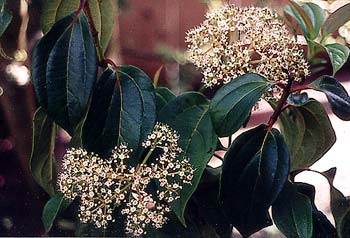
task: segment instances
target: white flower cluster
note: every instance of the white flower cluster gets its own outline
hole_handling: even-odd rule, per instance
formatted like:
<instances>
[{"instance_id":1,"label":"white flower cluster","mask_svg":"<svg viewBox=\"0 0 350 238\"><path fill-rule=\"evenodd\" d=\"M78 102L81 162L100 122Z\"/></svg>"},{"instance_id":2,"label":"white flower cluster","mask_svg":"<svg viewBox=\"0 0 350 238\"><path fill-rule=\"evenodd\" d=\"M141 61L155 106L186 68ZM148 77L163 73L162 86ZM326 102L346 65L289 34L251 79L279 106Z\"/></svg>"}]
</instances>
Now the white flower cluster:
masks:
<instances>
[{"instance_id":1,"label":"white flower cluster","mask_svg":"<svg viewBox=\"0 0 350 238\"><path fill-rule=\"evenodd\" d=\"M277 83L281 83L286 84L289 76L293 77L296 81L300 81L304 77L309 74L309 67L300 48L295 39L291 37L286 27L275 12L267 8L249 7L237 7L233 5L226 5L214 12L207 13L205 21L200 25L187 33L186 41L188 44L188 52L189 58L197 67L201 69L204 77L203 82L206 87L211 87L223 83L227 83L238 76L250 72L254 72L263 75L268 79Z\"/></svg>"},{"instance_id":2,"label":"white flower cluster","mask_svg":"<svg viewBox=\"0 0 350 238\"><path fill-rule=\"evenodd\" d=\"M107 160L101 159L97 154L89 153L83 149L79 148L78 149L72 148L67 151L63 160L62 172L58 179L59 190L63 193L66 198L73 199L79 195L81 201L80 206L80 212L79 216L82 222L93 221L97 227L106 227L109 221L113 221L112 216L114 206L118 206L127 197L127 190L125 189L132 180L132 175L125 164L123 160L129 158L130 151L125 145L121 145L113 150L112 157Z\"/></svg>"},{"instance_id":3,"label":"white flower cluster","mask_svg":"<svg viewBox=\"0 0 350 238\"><path fill-rule=\"evenodd\" d=\"M123 205L121 212L126 216L126 231L136 236L144 234L147 224L159 229L167 220L166 213L170 212L170 204L175 200L179 198L179 193L184 184L190 184L193 176L194 171L188 159L178 160L178 156L182 151L178 144L179 137L176 131L170 128L168 125L157 123L153 131L142 145L150 150L142 163L135 167L127 165L126 159L129 159L132 150L128 149L125 145L120 145L113 150L110 158L106 160L101 159L97 154L87 152L83 149L69 149L64 157L63 164L63 170L58 179L59 189L67 199L73 199L80 196L80 212L79 216L82 222L93 222L98 227L106 227L110 221L114 221L112 214L115 207ZM157 148L161 150L160 154L150 166L146 164L147 160ZM152 181L155 181L159 188L154 194L149 192L149 188Z\"/></svg>"}]
</instances>

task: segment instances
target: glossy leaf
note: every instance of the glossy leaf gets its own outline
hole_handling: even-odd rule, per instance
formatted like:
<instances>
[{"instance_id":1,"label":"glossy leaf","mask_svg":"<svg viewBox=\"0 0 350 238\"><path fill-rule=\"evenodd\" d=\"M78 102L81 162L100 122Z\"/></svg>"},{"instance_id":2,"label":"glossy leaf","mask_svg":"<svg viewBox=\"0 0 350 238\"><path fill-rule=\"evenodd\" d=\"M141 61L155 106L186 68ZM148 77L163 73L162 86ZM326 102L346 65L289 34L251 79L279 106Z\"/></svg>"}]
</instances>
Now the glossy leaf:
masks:
<instances>
[{"instance_id":1,"label":"glossy leaf","mask_svg":"<svg viewBox=\"0 0 350 238\"><path fill-rule=\"evenodd\" d=\"M337 233L340 238L345 238L350 236L350 203L348 199L343 195L341 191L334 187L333 183L335 174L336 174L336 168L331 168L331 169L323 173L328 180L330 185L331 204L331 209L336 225Z\"/></svg>"},{"instance_id":2,"label":"glossy leaf","mask_svg":"<svg viewBox=\"0 0 350 238\"><path fill-rule=\"evenodd\" d=\"M245 122L249 115L252 108L257 102L270 85L266 78L260 75L252 73L246 74L236 78L229 83L221 87L214 96L210 104L210 112L217 135L223 137L231 135L239 129Z\"/></svg>"},{"instance_id":3,"label":"glossy leaf","mask_svg":"<svg viewBox=\"0 0 350 238\"><path fill-rule=\"evenodd\" d=\"M308 2L302 5L302 7L303 9L310 19L312 25L316 35L312 36L312 39L318 38L316 37L319 35L320 31L322 25L326 19L326 14L325 10L320 7L320 6L316 4L311 2Z\"/></svg>"},{"instance_id":4,"label":"glossy leaf","mask_svg":"<svg viewBox=\"0 0 350 238\"><path fill-rule=\"evenodd\" d=\"M236 227L243 236L248 236L263 228L272 224L270 217L268 213L268 209L275 200L283 188L288 176L289 170L289 158L288 149L281 134L275 128L267 132L267 126L261 125L238 136L230 147L225 156L221 180L220 193L220 199L222 203L224 211L232 224Z\"/></svg>"},{"instance_id":5,"label":"glossy leaf","mask_svg":"<svg viewBox=\"0 0 350 238\"><path fill-rule=\"evenodd\" d=\"M33 54L32 79L39 102L43 108L54 121L69 133L72 134L75 128L83 117L96 80L97 69L96 58L96 54L87 20L83 13L74 21L74 14L64 18L55 25L48 34L43 37L38 44Z\"/></svg>"},{"instance_id":6,"label":"glossy leaf","mask_svg":"<svg viewBox=\"0 0 350 238\"><path fill-rule=\"evenodd\" d=\"M0 37L1 37L8 27L11 22L12 18L12 14L6 9L5 10L5 6L6 0L0 0Z\"/></svg>"},{"instance_id":7,"label":"glossy leaf","mask_svg":"<svg viewBox=\"0 0 350 238\"><path fill-rule=\"evenodd\" d=\"M336 136L326 112L321 103L311 98L308 103L299 107L290 107L281 114L279 118L279 123L281 130L289 149L291 158L291 170L294 170L308 167L320 159L332 146L336 140Z\"/></svg>"},{"instance_id":8,"label":"glossy leaf","mask_svg":"<svg viewBox=\"0 0 350 238\"><path fill-rule=\"evenodd\" d=\"M47 81L46 75L47 69L47 62L49 58L50 53L58 40L59 36L63 34L72 22L74 17L73 15L63 19L55 24L51 30L47 35L40 40L36 46L33 51L32 66L32 73L31 77L34 87L35 92L40 105L45 109L49 108L48 107Z\"/></svg>"},{"instance_id":9,"label":"glossy leaf","mask_svg":"<svg viewBox=\"0 0 350 238\"><path fill-rule=\"evenodd\" d=\"M156 108L154 87L149 77L141 70L132 66L119 66L118 79L114 70L108 68L101 76L93 95L90 107L83 129L83 144L88 150L96 152L103 156L107 156L115 146L121 143L127 143L128 147L134 150L134 154L141 154L141 144L152 130L155 123ZM132 161L136 163L139 161Z\"/></svg>"},{"instance_id":10,"label":"glossy leaf","mask_svg":"<svg viewBox=\"0 0 350 238\"><path fill-rule=\"evenodd\" d=\"M334 32L340 27L350 20L350 13L349 15L350 9L350 3L347 4L341 7L329 15L322 27L322 31L324 35L326 35Z\"/></svg>"},{"instance_id":11,"label":"glossy leaf","mask_svg":"<svg viewBox=\"0 0 350 238\"><path fill-rule=\"evenodd\" d=\"M50 199L45 205L43 209L42 218L45 230L46 233L50 231L55 220L60 211L65 209L69 204L70 202L65 200L63 195L62 193L58 193L51 197Z\"/></svg>"},{"instance_id":12,"label":"glossy leaf","mask_svg":"<svg viewBox=\"0 0 350 238\"><path fill-rule=\"evenodd\" d=\"M324 76L310 84L310 87L315 90L320 91L326 94L329 103L334 114L343 120L348 121L350 120L350 99L349 95L346 90L341 84L339 81L332 77L328 76Z\"/></svg>"},{"instance_id":13,"label":"glossy leaf","mask_svg":"<svg viewBox=\"0 0 350 238\"><path fill-rule=\"evenodd\" d=\"M346 63L349 56L349 48L346 46L339 43L332 43L334 44L329 44L325 45L330 57L333 69L333 75L342 68L342 66Z\"/></svg>"},{"instance_id":14,"label":"glossy leaf","mask_svg":"<svg viewBox=\"0 0 350 238\"><path fill-rule=\"evenodd\" d=\"M30 169L34 179L48 194L53 195L54 193L54 183L55 185L54 177L56 172L55 165L54 151L55 145L56 131L56 127L54 123L46 114L42 108L39 108L36 112L34 117L33 126L33 134L32 151L30 161Z\"/></svg>"},{"instance_id":15,"label":"glossy leaf","mask_svg":"<svg viewBox=\"0 0 350 238\"><path fill-rule=\"evenodd\" d=\"M308 48L308 59L313 67L315 72L320 71L318 68L321 68L321 70L325 70L329 67L329 64L331 64L331 59L329 54L325 46L315 41L309 40L307 40Z\"/></svg>"},{"instance_id":16,"label":"glossy leaf","mask_svg":"<svg viewBox=\"0 0 350 238\"><path fill-rule=\"evenodd\" d=\"M290 94L288 98L287 97L287 102L289 105L296 106L302 106L309 102L309 98L307 93L306 92L300 93L301 92L298 92Z\"/></svg>"},{"instance_id":17,"label":"glossy leaf","mask_svg":"<svg viewBox=\"0 0 350 238\"><path fill-rule=\"evenodd\" d=\"M291 0L288 2L292 5L290 6L286 6L284 9L285 13L289 15L295 19L298 23L302 30L304 35L307 39L314 39L318 36L318 32L315 30L315 26L312 24L317 22L319 22L317 18L314 19L313 23L310 17L304 9L304 8L299 5L295 2ZM307 7L308 11L308 13L312 12L313 8L309 7Z\"/></svg>"},{"instance_id":18,"label":"glossy leaf","mask_svg":"<svg viewBox=\"0 0 350 238\"><path fill-rule=\"evenodd\" d=\"M179 96L170 102L161 110L159 120L167 124L178 132L180 136L179 144L183 151L178 160L182 160L187 157L195 170L191 185L185 184L179 194L180 198L174 201L172 205L173 210L182 223L185 224L184 213L188 201L196 189L198 185L203 172L209 160L212 156L216 148L218 138L214 130L209 112L209 101L201 94L193 92L189 92Z\"/></svg>"},{"instance_id":19,"label":"glossy leaf","mask_svg":"<svg viewBox=\"0 0 350 238\"><path fill-rule=\"evenodd\" d=\"M203 173L200 184L191 199L192 199L197 206L198 206L199 212L203 217L206 222L215 229L216 233L219 237L230 237L232 233L232 226L229 222L225 215L222 207L219 200L219 192L220 178L222 170L222 167L218 167L214 168L207 166Z\"/></svg>"},{"instance_id":20,"label":"glossy leaf","mask_svg":"<svg viewBox=\"0 0 350 238\"><path fill-rule=\"evenodd\" d=\"M303 194L308 197L311 203L312 209L312 214L313 234L313 238L332 238L336 237L336 230L329 220L327 218L322 212L318 210L314 202L315 200L315 189L313 185L302 183L294 183L299 193Z\"/></svg>"},{"instance_id":21,"label":"glossy leaf","mask_svg":"<svg viewBox=\"0 0 350 238\"><path fill-rule=\"evenodd\" d=\"M114 8L112 0L88 0L90 8L96 29L99 34L99 38L101 43L102 49L106 50L108 44L111 37L114 24ZM80 0L45 0L43 6L41 21L42 29L44 33L47 33L54 24L56 22L77 10L79 6Z\"/></svg>"},{"instance_id":22,"label":"glossy leaf","mask_svg":"<svg viewBox=\"0 0 350 238\"><path fill-rule=\"evenodd\" d=\"M156 100L157 112L160 112L161 110L167 103L176 98L176 95L171 91L168 88L164 87L157 87L156 90Z\"/></svg>"},{"instance_id":23,"label":"glossy leaf","mask_svg":"<svg viewBox=\"0 0 350 238\"><path fill-rule=\"evenodd\" d=\"M284 188L272 206L272 214L274 222L278 228L286 237L305 238L311 238L313 233L312 210L311 202L309 198L303 194L299 193L292 183L287 182Z\"/></svg>"}]
</instances>

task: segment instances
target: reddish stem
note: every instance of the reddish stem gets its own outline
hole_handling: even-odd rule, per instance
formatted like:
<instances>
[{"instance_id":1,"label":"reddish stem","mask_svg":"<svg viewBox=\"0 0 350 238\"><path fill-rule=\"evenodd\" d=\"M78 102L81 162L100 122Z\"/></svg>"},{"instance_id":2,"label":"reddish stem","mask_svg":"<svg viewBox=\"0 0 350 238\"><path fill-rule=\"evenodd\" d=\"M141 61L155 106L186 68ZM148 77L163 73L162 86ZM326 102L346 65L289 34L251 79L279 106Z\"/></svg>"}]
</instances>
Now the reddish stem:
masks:
<instances>
[{"instance_id":1,"label":"reddish stem","mask_svg":"<svg viewBox=\"0 0 350 238\"><path fill-rule=\"evenodd\" d=\"M75 11L75 16L72 22L72 24L76 24L75 23L79 15L84 8L87 3L87 0L80 0L80 3L78 8L76 12Z\"/></svg>"},{"instance_id":2,"label":"reddish stem","mask_svg":"<svg viewBox=\"0 0 350 238\"><path fill-rule=\"evenodd\" d=\"M96 28L92 15L88 0L81 0L81 4L83 1L84 5L83 8L87 18L89 24L93 39L93 41L97 51L98 61L100 61L104 59L104 53L101 47L99 37L99 33Z\"/></svg>"},{"instance_id":3,"label":"reddish stem","mask_svg":"<svg viewBox=\"0 0 350 238\"><path fill-rule=\"evenodd\" d=\"M111 65L115 71L116 73L116 79L119 85L120 80L119 79L118 71L118 67L113 60L112 60L108 58L105 59L102 59L100 63L102 67L108 67L106 66Z\"/></svg>"},{"instance_id":4,"label":"reddish stem","mask_svg":"<svg viewBox=\"0 0 350 238\"><path fill-rule=\"evenodd\" d=\"M290 93L292 93L304 90L310 89L312 88L308 85L300 85L296 86L292 88L291 87Z\"/></svg>"},{"instance_id":5,"label":"reddish stem","mask_svg":"<svg viewBox=\"0 0 350 238\"><path fill-rule=\"evenodd\" d=\"M283 105L282 109L281 107L281 112L282 112L290 106L290 104L286 103L288 104Z\"/></svg>"},{"instance_id":6,"label":"reddish stem","mask_svg":"<svg viewBox=\"0 0 350 238\"><path fill-rule=\"evenodd\" d=\"M293 80L293 78L291 77L289 77L287 84L284 89L283 92L283 93L275 110L274 111L273 115L270 118L268 122L268 126L267 131L270 131L275 122L277 121L278 117L280 114L284 109L285 103L290 93L291 88Z\"/></svg>"},{"instance_id":7,"label":"reddish stem","mask_svg":"<svg viewBox=\"0 0 350 238\"><path fill-rule=\"evenodd\" d=\"M114 69L116 72L118 69L118 67L112 59L106 58L104 59L102 59L100 63L103 67L106 67L107 65L111 65Z\"/></svg>"},{"instance_id":8,"label":"reddish stem","mask_svg":"<svg viewBox=\"0 0 350 238\"><path fill-rule=\"evenodd\" d=\"M86 4L84 6L84 11L86 14L92 35L94 39L95 44L97 42L96 39L98 39L98 32L94 23L90 7L88 2L86 2ZM85 0L80 0L83 1Z\"/></svg>"}]
</instances>

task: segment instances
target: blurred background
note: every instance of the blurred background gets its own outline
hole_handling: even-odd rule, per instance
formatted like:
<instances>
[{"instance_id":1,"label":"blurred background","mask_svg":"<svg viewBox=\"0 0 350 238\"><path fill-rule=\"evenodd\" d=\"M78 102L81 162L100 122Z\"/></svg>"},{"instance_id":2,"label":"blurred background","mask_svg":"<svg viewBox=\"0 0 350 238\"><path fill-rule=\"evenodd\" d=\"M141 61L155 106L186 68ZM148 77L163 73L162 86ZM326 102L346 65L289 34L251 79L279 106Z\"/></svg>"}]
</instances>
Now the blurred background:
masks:
<instances>
[{"instance_id":1,"label":"blurred background","mask_svg":"<svg viewBox=\"0 0 350 238\"><path fill-rule=\"evenodd\" d=\"M13 20L1 39L0 58L0 236L45 236L41 220L42 209L48 197L34 182L30 173L28 164L31 151L32 118L38 106L30 80L31 53L34 45L42 36L40 29L40 20L42 0L12 0L7 2L7 8L12 12ZM198 90L200 86L201 75L193 66L186 61L185 51L186 45L184 41L186 32L203 21L205 12L220 5L221 0L115 0L115 25L111 42L107 52L108 57L114 59L117 64L132 64L142 69L152 78L160 67L162 67L159 84L169 86L176 94L189 90ZM350 179L350 156L346 149L350 139L350 123L344 122L333 116L323 95L314 92L310 95L322 101L327 109L338 138L337 142L324 158L317 162L312 168L321 172L335 166L339 169L335 179L335 185L346 195L350 195L350 187L348 183ZM329 210L329 188L326 180L319 175L305 172L297 176L297 181L304 181L315 185L317 189L316 198L319 209L326 213L329 219L334 222ZM237 5L271 6L280 12L287 1L250 0L238 1L228 1ZM263 104L258 111L254 112L251 121L246 129L268 120L271 113L269 106ZM349 91L350 87L350 66L348 62L338 74L337 78L344 83L345 88ZM69 139L62 131L57 138L56 157L60 158L63 154ZM314 1L330 12L349 1L336 0L338 1ZM350 43L349 27L344 26L335 40ZM268 228L253 237L283 237L273 228ZM71 229L68 224L64 229Z\"/></svg>"}]
</instances>

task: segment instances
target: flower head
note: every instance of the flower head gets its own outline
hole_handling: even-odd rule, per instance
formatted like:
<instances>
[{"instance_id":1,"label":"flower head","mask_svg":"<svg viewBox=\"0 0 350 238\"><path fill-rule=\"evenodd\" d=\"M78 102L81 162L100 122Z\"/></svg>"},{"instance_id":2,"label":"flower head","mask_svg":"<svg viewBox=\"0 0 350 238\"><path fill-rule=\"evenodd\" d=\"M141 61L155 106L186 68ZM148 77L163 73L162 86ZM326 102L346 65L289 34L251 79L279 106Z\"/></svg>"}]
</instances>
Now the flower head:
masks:
<instances>
[{"instance_id":1,"label":"flower head","mask_svg":"<svg viewBox=\"0 0 350 238\"><path fill-rule=\"evenodd\" d=\"M128 158L131 150L127 149L125 145L121 145L113 150L113 156L108 160L104 160L94 153L89 153L83 149L79 148L78 149L72 148L68 150L64 157L62 167L63 171L60 175L58 181L59 189L67 199L73 199L78 196L80 197L80 211L79 216L82 222L86 223L90 221L94 222L97 227L106 227L108 223L112 218L113 207L120 204L126 197L127 191L122 189L131 181L132 177L129 173L124 162L124 158Z\"/></svg>"},{"instance_id":2,"label":"flower head","mask_svg":"<svg viewBox=\"0 0 350 238\"><path fill-rule=\"evenodd\" d=\"M179 136L175 130L164 124L158 123L142 145L149 150L143 162L135 167L128 164L132 150L123 144L114 148L111 155L108 159L102 159L96 154L88 152L80 148L76 149L72 148L68 150L63 159L63 170L58 179L59 190L69 199L80 198L80 210L79 217L82 222L92 222L98 227L106 228L109 222L114 221L112 217L113 209L117 206L122 206L121 212L126 216L126 231L137 236L145 233L146 226L152 226L159 229L169 219L165 216L170 210L170 204L178 198L183 185L191 183L194 171L187 158L179 159L179 155L182 151L178 144ZM161 150L154 162L148 165L147 160L156 148ZM150 185L153 181L158 185L158 191L150 193Z\"/></svg>"},{"instance_id":3,"label":"flower head","mask_svg":"<svg viewBox=\"0 0 350 238\"><path fill-rule=\"evenodd\" d=\"M215 11L206 15L206 20L199 26L191 30L187 34L188 50L189 58L202 72L204 77L203 82L206 87L210 87L223 83L227 83L238 76L250 72L254 72L263 75L270 80L280 83L286 83L290 75L297 81L301 80L305 76L309 74L309 70L308 65L304 58L303 53L296 41L290 35L286 27L275 12L267 8L247 7L242 8L231 5L227 5Z\"/></svg>"}]
</instances>

